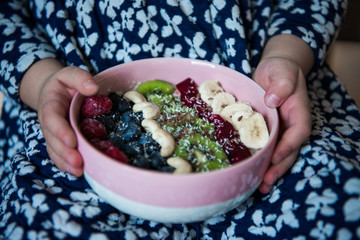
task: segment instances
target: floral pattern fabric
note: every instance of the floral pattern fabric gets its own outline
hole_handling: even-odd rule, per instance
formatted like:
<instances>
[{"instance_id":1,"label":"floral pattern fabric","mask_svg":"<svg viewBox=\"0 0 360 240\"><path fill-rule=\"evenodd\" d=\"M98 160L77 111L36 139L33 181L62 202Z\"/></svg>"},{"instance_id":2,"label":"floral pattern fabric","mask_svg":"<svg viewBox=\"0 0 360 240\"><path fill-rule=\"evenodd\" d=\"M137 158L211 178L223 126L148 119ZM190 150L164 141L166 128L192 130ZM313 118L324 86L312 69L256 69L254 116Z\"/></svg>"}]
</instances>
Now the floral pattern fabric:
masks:
<instances>
[{"instance_id":1,"label":"floral pattern fabric","mask_svg":"<svg viewBox=\"0 0 360 240\"><path fill-rule=\"evenodd\" d=\"M324 63L324 57L342 22L347 1L327 1L323 0L303 1L286 0L276 1L261 0L253 1L220 0L206 1L176 0L134 0L128 1L102 0L26 1L0 1L0 89L5 95L0 126L0 239L11 239L298 239L360 239L360 112L342 84ZM181 57L201 59L225 65L249 76L256 67L266 40L275 34L293 34L305 40L313 50L316 58L316 64L307 81L312 110L313 128L310 138L303 146L295 164L277 184L269 194L263 195L257 192L237 208L227 213L202 222L187 224L162 224L130 216L115 209L100 198L89 186L83 177L77 178L56 168L46 152L46 144L41 131L36 112L22 104L18 97L18 89L22 76L29 67L38 60L49 57L55 57L68 65L79 66L95 74L112 66L140 59L156 57Z\"/></svg>"}]
</instances>

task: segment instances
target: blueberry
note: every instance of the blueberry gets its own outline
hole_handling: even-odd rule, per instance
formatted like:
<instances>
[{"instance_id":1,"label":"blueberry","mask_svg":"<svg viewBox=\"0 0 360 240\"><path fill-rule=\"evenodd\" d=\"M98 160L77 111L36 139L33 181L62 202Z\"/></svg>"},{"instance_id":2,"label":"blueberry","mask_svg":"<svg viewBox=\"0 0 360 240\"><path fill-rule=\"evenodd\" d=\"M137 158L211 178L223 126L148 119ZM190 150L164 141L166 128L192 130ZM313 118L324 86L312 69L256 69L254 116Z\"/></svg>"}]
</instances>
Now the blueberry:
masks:
<instances>
[{"instance_id":1,"label":"blueberry","mask_svg":"<svg viewBox=\"0 0 360 240\"><path fill-rule=\"evenodd\" d=\"M139 138L138 142L142 145L144 145L152 140L153 140L151 134L152 133L146 132L144 134L143 132Z\"/></svg>"},{"instance_id":2,"label":"blueberry","mask_svg":"<svg viewBox=\"0 0 360 240\"><path fill-rule=\"evenodd\" d=\"M109 141L115 146L121 150L123 150L126 143L126 142L121 134L118 134L114 132L110 134L109 135Z\"/></svg>"},{"instance_id":3,"label":"blueberry","mask_svg":"<svg viewBox=\"0 0 360 240\"><path fill-rule=\"evenodd\" d=\"M129 111L127 111L122 114L121 120L125 122L129 122L132 121L136 123L137 125L141 125L142 119L143 121L143 116L142 112L134 112L131 110Z\"/></svg>"},{"instance_id":4,"label":"blueberry","mask_svg":"<svg viewBox=\"0 0 360 240\"><path fill-rule=\"evenodd\" d=\"M159 152L153 152L150 156L151 163L153 168L156 169L160 169L160 168L165 166L167 165L166 160L166 159L161 156Z\"/></svg>"},{"instance_id":5,"label":"blueberry","mask_svg":"<svg viewBox=\"0 0 360 240\"><path fill-rule=\"evenodd\" d=\"M144 155L143 154L142 146L136 141L133 141L126 144L125 145L123 150L128 157L132 157L140 155Z\"/></svg>"},{"instance_id":6,"label":"blueberry","mask_svg":"<svg viewBox=\"0 0 360 240\"><path fill-rule=\"evenodd\" d=\"M166 165L168 166L164 166L159 169L161 172L166 172L170 173L174 172L175 169L173 167Z\"/></svg>"},{"instance_id":7,"label":"blueberry","mask_svg":"<svg viewBox=\"0 0 360 240\"><path fill-rule=\"evenodd\" d=\"M123 134L129 126L129 124L127 122L119 121L117 125L116 131L119 133Z\"/></svg>"},{"instance_id":8,"label":"blueberry","mask_svg":"<svg viewBox=\"0 0 360 240\"><path fill-rule=\"evenodd\" d=\"M110 132L114 131L116 127L116 122L109 116L105 115L101 115L94 118L96 119L102 123L106 128L107 131Z\"/></svg>"},{"instance_id":9,"label":"blueberry","mask_svg":"<svg viewBox=\"0 0 360 240\"><path fill-rule=\"evenodd\" d=\"M128 142L136 140L140 135L141 133L141 127L136 124L137 123L132 122L128 122L128 126L125 130L122 136L123 136L124 140Z\"/></svg>"},{"instance_id":10,"label":"blueberry","mask_svg":"<svg viewBox=\"0 0 360 240\"><path fill-rule=\"evenodd\" d=\"M150 169L151 168L151 164L149 160L144 156L142 155L141 155L137 156L138 157L132 159L132 165L142 168L146 169Z\"/></svg>"},{"instance_id":11,"label":"blueberry","mask_svg":"<svg viewBox=\"0 0 360 240\"><path fill-rule=\"evenodd\" d=\"M145 153L150 154L155 151L159 151L160 150L160 146L152 137L150 133L145 133L140 136L138 142L143 146L144 150Z\"/></svg>"},{"instance_id":12,"label":"blueberry","mask_svg":"<svg viewBox=\"0 0 360 240\"><path fill-rule=\"evenodd\" d=\"M109 96L113 103L113 111L116 111L122 113L131 109L131 105L128 101L117 94L115 93L110 93Z\"/></svg>"},{"instance_id":13,"label":"blueberry","mask_svg":"<svg viewBox=\"0 0 360 240\"><path fill-rule=\"evenodd\" d=\"M106 115L108 116L108 117L112 119L115 123L119 122L119 121L121 117L121 113L117 111L112 111Z\"/></svg>"}]
</instances>

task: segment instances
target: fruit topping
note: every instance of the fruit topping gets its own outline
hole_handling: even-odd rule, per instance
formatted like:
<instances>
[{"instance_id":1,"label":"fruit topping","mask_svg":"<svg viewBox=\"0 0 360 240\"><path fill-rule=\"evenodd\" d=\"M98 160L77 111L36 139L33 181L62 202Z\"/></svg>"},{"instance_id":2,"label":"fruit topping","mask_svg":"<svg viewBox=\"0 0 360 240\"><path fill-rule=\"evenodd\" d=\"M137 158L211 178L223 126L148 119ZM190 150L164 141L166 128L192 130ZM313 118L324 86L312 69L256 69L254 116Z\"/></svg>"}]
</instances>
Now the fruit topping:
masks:
<instances>
[{"instance_id":1,"label":"fruit topping","mask_svg":"<svg viewBox=\"0 0 360 240\"><path fill-rule=\"evenodd\" d=\"M107 138L107 134L106 127L99 121L95 119L91 118L84 118L81 123L80 128L85 137L90 140L93 139L105 139Z\"/></svg>"},{"instance_id":2,"label":"fruit topping","mask_svg":"<svg viewBox=\"0 0 360 240\"><path fill-rule=\"evenodd\" d=\"M142 83L135 89L120 95L112 92L108 96L100 95L85 98L81 110L81 120L80 127L83 134L95 147L109 156L120 161L141 168L179 174L185 174L193 171L200 172L206 172L224 168L252 156L249 149L259 149L266 145L269 135L265 120L261 114L254 111L249 103L237 101L234 96L224 90L217 80L204 81L199 87L190 77L176 85L177 92L174 85L161 80L155 80Z\"/></svg>"},{"instance_id":3,"label":"fruit topping","mask_svg":"<svg viewBox=\"0 0 360 240\"><path fill-rule=\"evenodd\" d=\"M83 118L89 118L94 117L108 113L112 108L113 103L112 102L108 96L102 95L94 95L96 96L87 97L85 98L81 108L81 113Z\"/></svg>"}]
</instances>

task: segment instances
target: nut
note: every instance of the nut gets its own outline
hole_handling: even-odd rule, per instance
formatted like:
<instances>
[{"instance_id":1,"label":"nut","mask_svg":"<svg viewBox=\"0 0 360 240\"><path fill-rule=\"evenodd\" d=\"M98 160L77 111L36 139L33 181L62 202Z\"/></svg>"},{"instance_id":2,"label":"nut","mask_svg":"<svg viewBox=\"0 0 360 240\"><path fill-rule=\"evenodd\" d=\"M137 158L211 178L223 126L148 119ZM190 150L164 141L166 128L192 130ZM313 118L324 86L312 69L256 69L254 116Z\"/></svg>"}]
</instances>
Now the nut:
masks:
<instances>
[{"instance_id":1,"label":"nut","mask_svg":"<svg viewBox=\"0 0 360 240\"><path fill-rule=\"evenodd\" d=\"M146 102L146 99L143 94L140 93L136 91L129 91L124 93L123 98L125 98L127 100L131 101L136 104L136 103L145 102Z\"/></svg>"},{"instance_id":2,"label":"nut","mask_svg":"<svg viewBox=\"0 0 360 240\"><path fill-rule=\"evenodd\" d=\"M153 139L159 143L161 147L160 154L163 157L167 157L171 155L174 151L175 147L175 141L172 135L162 129L159 129L152 133L152 135Z\"/></svg>"},{"instance_id":3,"label":"nut","mask_svg":"<svg viewBox=\"0 0 360 240\"><path fill-rule=\"evenodd\" d=\"M175 168L174 174L184 174L191 173L192 171L192 167L190 163L186 160L183 159L179 157L171 157L167 159L167 163L171 166Z\"/></svg>"},{"instance_id":4,"label":"nut","mask_svg":"<svg viewBox=\"0 0 360 240\"><path fill-rule=\"evenodd\" d=\"M133 105L133 111L138 112L142 111L144 119L157 119L160 115L160 109L156 104L149 102L140 102Z\"/></svg>"},{"instance_id":5,"label":"nut","mask_svg":"<svg viewBox=\"0 0 360 240\"><path fill-rule=\"evenodd\" d=\"M152 133L158 129L161 129L159 123L156 121L152 119L144 119L141 123L142 127L144 127L146 131Z\"/></svg>"},{"instance_id":6,"label":"nut","mask_svg":"<svg viewBox=\"0 0 360 240\"><path fill-rule=\"evenodd\" d=\"M144 119L141 124L145 129L146 131L151 133L152 134L152 138L157 142L158 142L161 147L160 154L163 157L167 157L171 155L174 151L175 147L175 141L172 135L161 128L160 126L155 120L151 119Z\"/></svg>"}]
</instances>

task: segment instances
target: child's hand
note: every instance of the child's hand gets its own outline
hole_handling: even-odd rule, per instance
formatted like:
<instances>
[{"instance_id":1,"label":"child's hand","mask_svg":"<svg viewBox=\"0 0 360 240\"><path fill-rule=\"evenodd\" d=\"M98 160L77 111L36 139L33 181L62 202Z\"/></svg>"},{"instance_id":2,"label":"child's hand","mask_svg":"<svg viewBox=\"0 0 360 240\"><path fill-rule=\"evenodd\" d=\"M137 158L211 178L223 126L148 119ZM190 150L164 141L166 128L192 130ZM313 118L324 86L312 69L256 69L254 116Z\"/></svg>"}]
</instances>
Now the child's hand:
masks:
<instances>
[{"instance_id":1,"label":"child's hand","mask_svg":"<svg viewBox=\"0 0 360 240\"><path fill-rule=\"evenodd\" d=\"M278 107L280 120L280 124L279 141L276 147L271 161L271 165L265 175L264 180L259 189L262 193L266 193L270 191L274 183L292 166L295 161L300 148L302 144L309 137L311 130L311 122L310 107L305 78L300 67L294 62L285 58L277 57L270 57L262 60L259 64L254 74L254 78L266 91L265 98L265 102L268 106L273 108Z\"/></svg>"},{"instance_id":2,"label":"child's hand","mask_svg":"<svg viewBox=\"0 0 360 240\"><path fill-rule=\"evenodd\" d=\"M86 71L76 67L64 67L55 60L47 59L39 62L29 69L21 83L20 92L21 99L30 106L37 110L40 124L42 131L47 143L47 150L51 158L59 169L69 172L77 176L81 176L83 172L83 163L81 155L76 149L77 141L75 134L70 125L68 119L69 106L72 98L77 90L82 94L88 96L98 93L98 87L95 83L91 75ZM33 83L32 87L38 89L33 91L29 90L31 83ZM38 77L38 82L31 82L34 77ZM39 76L47 76L42 78Z\"/></svg>"}]
</instances>

